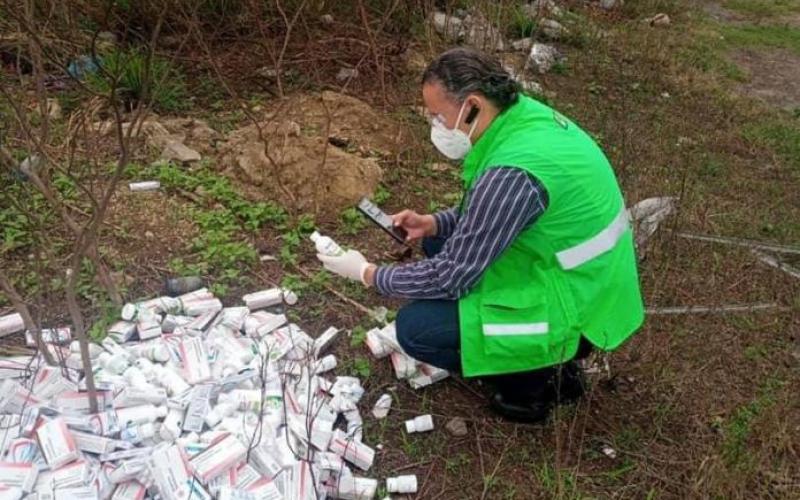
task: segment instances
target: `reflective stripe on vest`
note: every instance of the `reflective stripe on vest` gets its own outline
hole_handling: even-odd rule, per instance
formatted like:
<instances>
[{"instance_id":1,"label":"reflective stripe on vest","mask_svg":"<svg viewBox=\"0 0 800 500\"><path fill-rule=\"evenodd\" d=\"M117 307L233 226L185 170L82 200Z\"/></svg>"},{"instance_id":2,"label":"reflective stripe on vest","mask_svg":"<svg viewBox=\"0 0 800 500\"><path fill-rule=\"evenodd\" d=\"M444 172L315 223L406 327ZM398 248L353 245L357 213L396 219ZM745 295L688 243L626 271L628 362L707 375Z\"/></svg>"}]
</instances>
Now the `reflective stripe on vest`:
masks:
<instances>
[{"instance_id":1,"label":"reflective stripe on vest","mask_svg":"<svg viewBox=\"0 0 800 500\"><path fill-rule=\"evenodd\" d=\"M540 322L536 323L501 324L483 324L483 334L486 336L503 336L526 335L543 335L549 333L549 324L546 322Z\"/></svg>"},{"instance_id":2,"label":"reflective stripe on vest","mask_svg":"<svg viewBox=\"0 0 800 500\"><path fill-rule=\"evenodd\" d=\"M582 243L562 251L556 253L556 256L563 270L567 270L575 268L595 258L612 249L617 243L621 237L629 227L629 218L627 212L623 205L622 210L607 227L590 239Z\"/></svg>"}]
</instances>

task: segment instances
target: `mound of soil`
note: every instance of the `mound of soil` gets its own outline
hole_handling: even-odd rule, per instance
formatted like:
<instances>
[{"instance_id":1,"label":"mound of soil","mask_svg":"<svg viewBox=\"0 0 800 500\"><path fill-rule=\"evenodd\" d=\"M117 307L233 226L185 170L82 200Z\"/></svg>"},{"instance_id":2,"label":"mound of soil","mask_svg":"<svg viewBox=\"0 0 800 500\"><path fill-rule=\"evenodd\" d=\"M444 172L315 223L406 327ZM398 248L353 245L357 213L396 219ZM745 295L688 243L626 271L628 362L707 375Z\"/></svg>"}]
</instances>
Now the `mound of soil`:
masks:
<instances>
[{"instance_id":1,"label":"mound of soil","mask_svg":"<svg viewBox=\"0 0 800 500\"><path fill-rule=\"evenodd\" d=\"M249 125L231 132L220 149L223 171L235 180L244 193L255 199L270 199L300 211L338 210L356 203L360 197L372 195L383 174L377 159L397 153L402 143L403 133L400 127L359 99L332 92L324 92L316 95L304 94L271 103L264 120L256 125Z\"/></svg>"}]
</instances>

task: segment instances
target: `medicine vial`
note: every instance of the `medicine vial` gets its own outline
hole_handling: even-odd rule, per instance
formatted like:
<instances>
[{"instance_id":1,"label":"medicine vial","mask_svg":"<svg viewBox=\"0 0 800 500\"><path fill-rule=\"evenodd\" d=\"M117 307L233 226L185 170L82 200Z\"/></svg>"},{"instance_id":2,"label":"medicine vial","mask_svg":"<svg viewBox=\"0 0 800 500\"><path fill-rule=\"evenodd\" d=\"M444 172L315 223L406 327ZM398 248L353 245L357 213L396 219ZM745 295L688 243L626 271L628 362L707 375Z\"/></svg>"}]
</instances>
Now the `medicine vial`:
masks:
<instances>
[{"instance_id":1,"label":"medicine vial","mask_svg":"<svg viewBox=\"0 0 800 500\"><path fill-rule=\"evenodd\" d=\"M288 289L283 289L283 298L284 302L288 305L296 305L299 299L296 293Z\"/></svg>"},{"instance_id":2,"label":"medicine vial","mask_svg":"<svg viewBox=\"0 0 800 500\"><path fill-rule=\"evenodd\" d=\"M333 354L329 354L318 360L315 364L314 369L314 373L317 374L323 373L329 371L333 369L337 366L337 359Z\"/></svg>"},{"instance_id":3,"label":"medicine vial","mask_svg":"<svg viewBox=\"0 0 800 500\"><path fill-rule=\"evenodd\" d=\"M311 241L314 242L317 252L323 255L330 256L338 256L344 254L344 250L333 240L329 237L321 235L318 231L314 231L310 236Z\"/></svg>"},{"instance_id":4,"label":"medicine vial","mask_svg":"<svg viewBox=\"0 0 800 500\"><path fill-rule=\"evenodd\" d=\"M392 399L390 394L387 393L380 396L380 397L376 402L372 410L373 416L377 419L381 419L387 416L392 404Z\"/></svg>"},{"instance_id":5,"label":"medicine vial","mask_svg":"<svg viewBox=\"0 0 800 500\"><path fill-rule=\"evenodd\" d=\"M416 493L418 487L416 475L403 475L401 476L386 478L387 492L392 493L411 494Z\"/></svg>"},{"instance_id":6,"label":"medicine vial","mask_svg":"<svg viewBox=\"0 0 800 500\"><path fill-rule=\"evenodd\" d=\"M407 433L424 432L433 430L434 426L432 416L428 414L427 415L423 415L407 421L405 423Z\"/></svg>"}]
</instances>

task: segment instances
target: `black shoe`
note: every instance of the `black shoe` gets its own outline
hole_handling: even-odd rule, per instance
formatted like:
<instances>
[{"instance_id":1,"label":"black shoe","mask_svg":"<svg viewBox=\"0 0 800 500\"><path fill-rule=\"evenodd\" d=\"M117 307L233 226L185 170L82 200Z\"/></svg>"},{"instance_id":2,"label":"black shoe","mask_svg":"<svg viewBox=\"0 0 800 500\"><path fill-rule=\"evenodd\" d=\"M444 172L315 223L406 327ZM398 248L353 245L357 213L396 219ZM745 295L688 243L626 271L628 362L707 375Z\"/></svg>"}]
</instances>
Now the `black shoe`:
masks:
<instances>
[{"instance_id":1,"label":"black shoe","mask_svg":"<svg viewBox=\"0 0 800 500\"><path fill-rule=\"evenodd\" d=\"M552 405L550 401L546 401L530 399L531 400L510 401L499 392L495 392L490 399L490 405L492 410L504 418L512 421L526 423L536 423L544 421L549 415Z\"/></svg>"},{"instance_id":2,"label":"black shoe","mask_svg":"<svg viewBox=\"0 0 800 500\"><path fill-rule=\"evenodd\" d=\"M548 396L558 403L571 403L581 398L585 392L586 384L582 370L573 360L561 366L548 384L550 387Z\"/></svg>"}]
</instances>

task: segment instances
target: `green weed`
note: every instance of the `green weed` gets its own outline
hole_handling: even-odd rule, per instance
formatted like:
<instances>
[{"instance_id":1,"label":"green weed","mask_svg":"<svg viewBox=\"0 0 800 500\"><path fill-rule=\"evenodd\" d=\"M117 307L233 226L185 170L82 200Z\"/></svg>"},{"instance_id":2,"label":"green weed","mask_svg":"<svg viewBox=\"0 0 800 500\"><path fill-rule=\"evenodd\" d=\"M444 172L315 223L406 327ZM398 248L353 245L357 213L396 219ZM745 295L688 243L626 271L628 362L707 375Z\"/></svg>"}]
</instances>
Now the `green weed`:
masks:
<instances>
[{"instance_id":1,"label":"green weed","mask_svg":"<svg viewBox=\"0 0 800 500\"><path fill-rule=\"evenodd\" d=\"M366 226L366 219L355 207L351 207L344 210L341 215L341 221L342 223L341 230L344 234L351 235L355 235Z\"/></svg>"},{"instance_id":2,"label":"green weed","mask_svg":"<svg viewBox=\"0 0 800 500\"><path fill-rule=\"evenodd\" d=\"M158 57L149 58L147 54L134 50L122 51L116 50L102 57L100 64L103 70L87 76L87 85L98 93L108 94L114 87L119 98L131 109L140 104L152 104L153 108L159 111L178 111L186 108L188 101L183 77L179 70L168 61Z\"/></svg>"},{"instance_id":3,"label":"green weed","mask_svg":"<svg viewBox=\"0 0 800 500\"><path fill-rule=\"evenodd\" d=\"M800 172L800 125L788 121L786 122L772 121L752 125L746 128L744 132L744 137L752 142L762 146L765 146L773 150L783 157L787 162Z\"/></svg>"},{"instance_id":4,"label":"green weed","mask_svg":"<svg viewBox=\"0 0 800 500\"><path fill-rule=\"evenodd\" d=\"M381 205L390 199L391 194L384 185L379 185L375 191L373 195L372 201L376 204Z\"/></svg>"},{"instance_id":5,"label":"green weed","mask_svg":"<svg viewBox=\"0 0 800 500\"><path fill-rule=\"evenodd\" d=\"M800 1L796 0L727 0L724 7L758 18L766 18L789 14L793 12L800 11Z\"/></svg>"},{"instance_id":6,"label":"green weed","mask_svg":"<svg viewBox=\"0 0 800 500\"><path fill-rule=\"evenodd\" d=\"M166 190L177 189L193 192L199 188L217 205L213 209L194 207L189 210L192 219L199 228L199 234L192 240L191 249L194 254L191 263L177 257L170 262L170 267L174 272L198 274L214 274L218 293L227 291L227 285L243 279L242 271L257 262L258 254L247 235L253 233L267 223L281 228L287 220L286 212L275 204L267 202L252 202L243 198L233 186L228 178L213 172L209 163L202 164L195 170L183 169L165 161L146 168L130 164L125 172L159 180Z\"/></svg>"},{"instance_id":7,"label":"green weed","mask_svg":"<svg viewBox=\"0 0 800 500\"><path fill-rule=\"evenodd\" d=\"M722 457L730 467L746 467L750 458L747 452L747 442L752 431L752 426L754 422L761 414L775 403L775 393L784 383L776 379L769 379L762 386L757 397L749 403L738 408L730 419L724 426L723 430L725 438L722 447Z\"/></svg>"},{"instance_id":8,"label":"green weed","mask_svg":"<svg viewBox=\"0 0 800 500\"><path fill-rule=\"evenodd\" d=\"M351 332L350 345L352 347L358 347L364 344L367 330L362 326L358 325L353 328Z\"/></svg>"},{"instance_id":9,"label":"green weed","mask_svg":"<svg viewBox=\"0 0 800 500\"><path fill-rule=\"evenodd\" d=\"M315 223L313 215L309 214L302 214L282 235L282 244L279 255L280 260L285 264L297 264L297 249L300 245L315 228Z\"/></svg>"},{"instance_id":10,"label":"green weed","mask_svg":"<svg viewBox=\"0 0 800 500\"><path fill-rule=\"evenodd\" d=\"M361 378L366 380L370 376L371 372L371 366L369 361L367 358L360 356L356 356L353 361L353 368L356 374Z\"/></svg>"},{"instance_id":11,"label":"green weed","mask_svg":"<svg viewBox=\"0 0 800 500\"><path fill-rule=\"evenodd\" d=\"M747 25L725 25L720 29L726 41L728 46L745 47L758 47L785 48L800 53L800 30L789 26L783 26L763 25L759 26Z\"/></svg>"}]
</instances>

